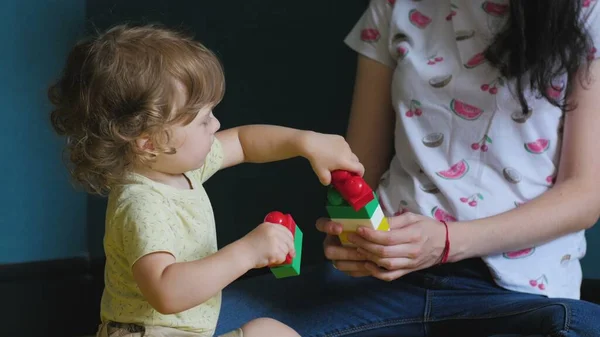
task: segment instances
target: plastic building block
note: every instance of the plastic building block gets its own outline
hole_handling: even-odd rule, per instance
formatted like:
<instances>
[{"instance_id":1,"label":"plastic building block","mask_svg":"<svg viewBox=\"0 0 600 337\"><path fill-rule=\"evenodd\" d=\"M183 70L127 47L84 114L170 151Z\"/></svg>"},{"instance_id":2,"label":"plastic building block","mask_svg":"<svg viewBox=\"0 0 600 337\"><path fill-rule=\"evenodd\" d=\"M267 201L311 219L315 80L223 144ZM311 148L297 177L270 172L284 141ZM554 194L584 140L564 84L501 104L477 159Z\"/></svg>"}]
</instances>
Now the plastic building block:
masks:
<instances>
[{"instance_id":1,"label":"plastic building block","mask_svg":"<svg viewBox=\"0 0 600 337\"><path fill-rule=\"evenodd\" d=\"M376 225L374 220L371 220L362 224L358 224L357 229L358 226L371 227L377 230L382 231L389 231L389 224L386 217L384 215L378 225ZM355 245L348 241L347 236L348 234L356 230L350 230L346 229L346 224L343 223L344 220L335 219L337 220L332 221L335 221L342 224L344 227L344 231L338 236L343 246L353 247ZM354 226L356 224L350 224L350 226ZM354 218L353 221L357 221Z\"/></svg>"},{"instance_id":2,"label":"plastic building block","mask_svg":"<svg viewBox=\"0 0 600 337\"><path fill-rule=\"evenodd\" d=\"M282 278L300 275L301 266L302 248L303 234L301 230L296 226L294 238L294 243L296 254L292 260L291 264L285 264L278 266L274 266L270 268L272 272L277 279Z\"/></svg>"},{"instance_id":3,"label":"plastic building block","mask_svg":"<svg viewBox=\"0 0 600 337\"><path fill-rule=\"evenodd\" d=\"M362 178L352 173L345 171L334 171L332 174L332 184L328 191L326 208L331 220L341 224L343 228L342 232L339 236L340 242L345 246L354 246L347 239L348 233L355 232L358 227L365 227L385 231L389 231L389 224L380 205L376 194L366 183Z\"/></svg>"},{"instance_id":4,"label":"plastic building block","mask_svg":"<svg viewBox=\"0 0 600 337\"><path fill-rule=\"evenodd\" d=\"M331 184L338 191L346 202L356 211L362 208L372 200L373 200L374 196L372 189L368 185L361 176L351 172L343 170L336 170L332 172Z\"/></svg>"},{"instance_id":5,"label":"plastic building block","mask_svg":"<svg viewBox=\"0 0 600 337\"><path fill-rule=\"evenodd\" d=\"M373 214L370 218L359 218L361 219L353 218L339 218L331 216L330 217L332 221L339 223L343 226L345 231L355 231L358 227L362 226L367 227L374 229L378 229L382 221L385 217L381 207L378 206Z\"/></svg>"},{"instance_id":6,"label":"plastic building block","mask_svg":"<svg viewBox=\"0 0 600 337\"><path fill-rule=\"evenodd\" d=\"M284 214L277 211L268 213L264 220L266 222L283 225L290 230L294 238L294 243L296 254L293 259L289 253L286 257L286 260L280 265L270 267L271 272L275 275L276 278L281 278L300 275L300 271L302 252L303 233L289 214Z\"/></svg>"},{"instance_id":7,"label":"plastic building block","mask_svg":"<svg viewBox=\"0 0 600 337\"><path fill-rule=\"evenodd\" d=\"M295 236L296 225L292 217L288 214L284 214L275 210L274 212L271 212L265 217L264 222L267 222L276 224L280 224L287 228L287 229L291 231L292 235ZM285 264L290 264L292 261L292 257L288 254L284 263Z\"/></svg>"},{"instance_id":8,"label":"plastic building block","mask_svg":"<svg viewBox=\"0 0 600 337\"><path fill-rule=\"evenodd\" d=\"M379 205L378 201L376 197L375 193L373 193L373 199L362 208L355 210L342 199L342 202L340 203L336 196L340 196L338 192L334 189L330 188L328 192L328 201L326 206L328 213L331 218L338 218L361 219L368 219L373 216L374 213Z\"/></svg>"}]
</instances>

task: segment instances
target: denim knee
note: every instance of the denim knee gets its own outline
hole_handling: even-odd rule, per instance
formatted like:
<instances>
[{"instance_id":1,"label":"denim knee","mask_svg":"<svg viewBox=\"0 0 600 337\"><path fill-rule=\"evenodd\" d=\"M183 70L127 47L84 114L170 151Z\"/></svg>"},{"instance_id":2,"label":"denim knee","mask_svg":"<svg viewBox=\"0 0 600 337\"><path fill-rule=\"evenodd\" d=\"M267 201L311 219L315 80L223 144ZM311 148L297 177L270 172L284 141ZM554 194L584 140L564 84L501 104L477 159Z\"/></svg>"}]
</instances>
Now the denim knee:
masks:
<instances>
[{"instance_id":1,"label":"denim knee","mask_svg":"<svg viewBox=\"0 0 600 337\"><path fill-rule=\"evenodd\" d=\"M595 337L600 336L600 305L594 304L589 302L577 300L569 300L557 303L550 306L549 319L553 325L550 336L555 337Z\"/></svg>"}]
</instances>

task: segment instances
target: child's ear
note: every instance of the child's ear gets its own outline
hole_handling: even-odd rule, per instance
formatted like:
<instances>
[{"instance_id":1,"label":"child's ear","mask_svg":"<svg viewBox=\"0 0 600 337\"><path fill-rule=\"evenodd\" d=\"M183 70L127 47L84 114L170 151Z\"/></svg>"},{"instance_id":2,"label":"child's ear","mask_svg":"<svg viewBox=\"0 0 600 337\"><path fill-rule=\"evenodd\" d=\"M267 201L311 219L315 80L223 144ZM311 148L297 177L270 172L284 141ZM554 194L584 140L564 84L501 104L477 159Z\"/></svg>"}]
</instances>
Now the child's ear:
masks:
<instances>
[{"instance_id":1,"label":"child's ear","mask_svg":"<svg viewBox=\"0 0 600 337\"><path fill-rule=\"evenodd\" d=\"M154 148L153 143L151 139L146 137L144 137L136 139L136 145L138 149L144 152L154 152Z\"/></svg>"}]
</instances>

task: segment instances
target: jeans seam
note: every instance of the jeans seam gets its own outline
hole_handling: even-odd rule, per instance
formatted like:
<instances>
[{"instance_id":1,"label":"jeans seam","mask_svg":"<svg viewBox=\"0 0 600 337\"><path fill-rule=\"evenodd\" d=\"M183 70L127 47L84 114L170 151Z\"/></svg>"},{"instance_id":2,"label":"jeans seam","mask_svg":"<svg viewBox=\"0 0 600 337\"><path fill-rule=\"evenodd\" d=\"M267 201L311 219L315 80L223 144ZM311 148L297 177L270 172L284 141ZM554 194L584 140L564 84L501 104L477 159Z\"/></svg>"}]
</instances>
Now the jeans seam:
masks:
<instances>
[{"instance_id":1,"label":"jeans seam","mask_svg":"<svg viewBox=\"0 0 600 337\"><path fill-rule=\"evenodd\" d=\"M396 319L366 324L359 327L356 327L343 330L324 335L324 337L340 337L355 333L360 332L371 330L377 328L391 327L391 326L408 324L413 323L418 323L422 321L418 319Z\"/></svg>"},{"instance_id":2,"label":"jeans seam","mask_svg":"<svg viewBox=\"0 0 600 337\"><path fill-rule=\"evenodd\" d=\"M431 292L428 288L428 290L426 290L425 305L423 316L423 324L424 334L426 337L429 333L427 327L427 323L429 320L431 313L432 299Z\"/></svg>"},{"instance_id":3,"label":"jeans seam","mask_svg":"<svg viewBox=\"0 0 600 337\"><path fill-rule=\"evenodd\" d=\"M438 322L450 320L461 319L490 319L510 316L520 314L531 312L543 308L553 306L558 304L564 308L566 312L565 315L565 322L564 326L565 330L563 331L568 331L570 324L570 311L566 305L562 303L549 303L525 310L517 310L504 313L500 314L494 314L478 316L457 316L446 318L434 319L430 319L429 322Z\"/></svg>"},{"instance_id":4,"label":"jeans seam","mask_svg":"<svg viewBox=\"0 0 600 337\"><path fill-rule=\"evenodd\" d=\"M554 303L555 306L557 304L562 306L564 310L565 314L565 323L562 331L559 331L559 336L563 335L563 333L567 334L570 330L572 318L572 314L571 307L565 304L561 303Z\"/></svg>"}]
</instances>

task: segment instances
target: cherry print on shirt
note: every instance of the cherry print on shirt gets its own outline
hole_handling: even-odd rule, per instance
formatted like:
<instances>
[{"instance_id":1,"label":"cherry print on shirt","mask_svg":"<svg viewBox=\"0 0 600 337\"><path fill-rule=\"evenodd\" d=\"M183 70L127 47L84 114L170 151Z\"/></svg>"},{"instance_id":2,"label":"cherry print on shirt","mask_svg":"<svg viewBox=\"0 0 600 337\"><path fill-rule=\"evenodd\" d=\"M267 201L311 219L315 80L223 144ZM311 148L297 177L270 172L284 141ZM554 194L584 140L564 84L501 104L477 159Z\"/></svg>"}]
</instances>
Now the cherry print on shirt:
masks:
<instances>
[{"instance_id":1,"label":"cherry print on shirt","mask_svg":"<svg viewBox=\"0 0 600 337\"><path fill-rule=\"evenodd\" d=\"M532 110L530 107L527 112L528 113L523 113L522 109L519 109L512 113L511 117L514 122L519 123L521 124L526 122L532 115Z\"/></svg>"},{"instance_id":2,"label":"cherry print on shirt","mask_svg":"<svg viewBox=\"0 0 600 337\"><path fill-rule=\"evenodd\" d=\"M387 3L392 6L394 6L396 1L397 0L387 0Z\"/></svg>"},{"instance_id":3,"label":"cherry print on shirt","mask_svg":"<svg viewBox=\"0 0 600 337\"><path fill-rule=\"evenodd\" d=\"M438 63L443 61L444 60L443 57L434 55L434 56L429 57L427 60L427 64L430 65L434 65Z\"/></svg>"},{"instance_id":4,"label":"cherry print on shirt","mask_svg":"<svg viewBox=\"0 0 600 337\"><path fill-rule=\"evenodd\" d=\"M505 167L502 172L505 179L509 182L513 184L518 184L522 179L522 175L515 169L511 167Z\"/></svg>"},{"instance_id":5,"label":"cherry print on shirt","mask_svg":"<svg viewBox=\"0 0 600 337\"><path fill-rule=\"evenodd\" d=\"M480 89L483 91L488 92L493 95L497 94L498 92L498 86L504 86L504 81L502 77L498 77L492 81L481 85Z\"/></svg>"},{"instance_id":6,"label":"cherry print on shirt","mask_svg":"<svg viewBox=\"0 0 600 337\"><path fill-rule=\"evenodd\" d=\"M532 255L535 251L535 247L531 247L529 248L523 249L515 251L506 252L502 254L505 259L519 259L527 257Z\"/></svg>"},{"instance_id":7,"label":"cherry print on shirt","mask_svg":"<svg viewBox=\"0 0 600 337\"><path fill-rule=\"evenodd\" d=\"M568 264L571 259L571 255L569 254L564 254L566 255L562 256L560 263L563 267L568 265Z\"/></svg>"},{"instance_id":8,"label":"cherry print on shirt","mask_svg":"<svg viewBox=\"0 0 600 337\"><path fill-rule=\"evenodd\" d=\"M553 174L546 177L546 182L550 185L554 185L556 181L556 177L555 174Z\"/></svg>"},{"instance_id":9,"label":"cherry print on shirt","mask_svg":"<svg viewBox=\"0 0 600 337\"><path fill-rule=\"evenodd\" d=\"M451 180L457 180L463 178L468 172L470 168L468 162L464 159L452 165L449 169L441 171L436 172L436 175L444 179Z\"/></svg>"},{"instance_id":10,"label":"cherry print on shirt","mask_svg":"<svg viewBox=\"0 0 600 337\"><path fill-rule=\"evenodd\" d=\"M488 14L495 17L503 17L507 15L508 14L509 6L506 4L502 4L490 1L485 1L482 5L482 9Z\"/></svg>"},{"instance_id":11,"label":"cherry print on shirt","mask_svg":"<svg viewBox=\"0 0 600 337\"><path fill-rule=\"evenodd\" d=\"M470 69L474 68L486 62L486 58L482 52L480 52L471 57L464 65L465 68Z\"/></svg>"},{"instance_id":12,"label":"cherry print on shirt","mask_svg":"<svg viewBox=\"0 0 600 337\"><path fill-rule=\"evenodd\" d=\"M455 35L456 37L456 41L462 41L467 40L471 38L475 35L475 31L472 29L470 30L462 30L456 31Z\"/></svg>"},{"instance_id":13,"label":"cherry print on shirt","mask_svg":"<svg viewBox=\"0 0 600 337\"><path fill-rule=\"evenodd\" d=\"M457 15L457 11L456 11L458 8L455 4L451 3L451 12L446 16L446 20L448 21L452 20L453 17Z\"/></svg>"},{"instance_id":14,"label":"cherry print on shirt","mask_svg":"<svg viewBox=\"0 0 600 337\"><path fill-rule=\"evenodd\" d=\"M452 215L446 211L441 208L442 207L434 206L431 211L432 217L438 220L438 221L453 222L458 220Z\"/></svg>"},{"instance_id":15,"label":"cherry print on shirt","mask_svg":"<svg viewBox=\"0 0 600 337\"><path fill-rule=\"evenodd\" d=\"M426 28L430 23L431 23L432 19L416 9L413 9L409 11L409 22L416 27L422 29Z\"/></svg>"},{"instance_id":16,"label":"cherry print on shirt","mask_svg":"<svg viewBox=\"0 0 600 337\"><path fill-rule=\"evenodd\" d=\"M466 197L461 197L460 200L463 203L467 204L472 207L476 207L478 204L478 200L481 201L483 201L483 195L480 193L476 193Z\"/></svg>"},{"instance_id":17,"label":"cherry print on shirt","mask_svg":"<svg viewBox=\"0 0 600 337\"><path fill-rule=\"evenodd\" d=\"M539 288L541 290L545 290L548 283L547 277L544 274L542 275L536 279L533 279L529 281L530 286Z\"/></svg>"},{"instance_id":18,"label":"cherry print on shirt","mask_svg":"<svg viewBox=\"0 0 600 337\"><path fill-rule=\"evenodd\" d=\"M543 153L548 150L548 149L550 145L550 141L547 139L543 139L541 138L534 141L530 142L524 144L525 149L530 153L535 154L539 154Z\"/></svg>"},{"instance_id":19,"label":"cherry print on shirt","mask_svg":"<svg viewBox=\"0 0 600 337\"><path fill-rule=\"evenodd\" d=\"M583 5L581 6L586 7L590 7L591 3L597 1L595 0L584 0L583 3Z\"/></svg>"},{"instance_id":20,"label":"cherry print on shirt","mask_svg":"<svg viewBox=\"0 0 600 337\"><path fill-rule=\"evenodd\" d=\"M472 105L466 103L462 101L456 99L452 99L450 103L450 108L452 112L463 119L468 120L475 120L481 116L483 112L483 110Z\"/></svg>"},{"instance_id":21,"label":"cherry print on shirt","mask_svg":"<svg viewBox=\"0 0 600 337\"><path fill-rule=\"evenodd\" d=\"M426 146L432 148L438 147L443 143L444 139L444 134L439 132L434 132L427 135L422 138L422 143Z\"/></svg>"},{"instance_id":22,"label":"cherry print on shirt","mask_svg":"<svg viewBox=\"0 0 600 337\"><path fill-rule=\"evenodd\" d=\"M406 111L405 115L410 118L414 117L412 116L417 116L417 117L422 115L421 102L417 100L411 100L410 106L408 111Z\"/></svg>"},{"instance_id":23,"label":"cherry print on shirt","mask_svg":"<svg viewBox=\"0 0 600 337\"><path fill-rule=\"evenodd\" d=\"M371 28L366 28L361 31L361 40L365 42L377 42L380 38L381 37L380 33L377 29Z\"/></svg>"},{"instance_id":24,"label":"cherry print on shirt","mask_svg":"<svg viewBox=\"0 0 600 337\"><path fill-rule=\"evenodd\" d=\"M491 144L492 142L492 140L487 134L483 136L482 139L475 143L471 144L471 149L475 151L479 150L483 152L487 152L489 150L488 143Z\"/></svg>"}]
</instances>

